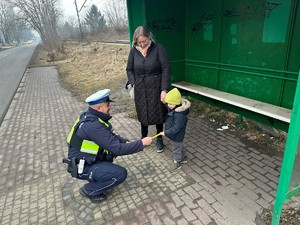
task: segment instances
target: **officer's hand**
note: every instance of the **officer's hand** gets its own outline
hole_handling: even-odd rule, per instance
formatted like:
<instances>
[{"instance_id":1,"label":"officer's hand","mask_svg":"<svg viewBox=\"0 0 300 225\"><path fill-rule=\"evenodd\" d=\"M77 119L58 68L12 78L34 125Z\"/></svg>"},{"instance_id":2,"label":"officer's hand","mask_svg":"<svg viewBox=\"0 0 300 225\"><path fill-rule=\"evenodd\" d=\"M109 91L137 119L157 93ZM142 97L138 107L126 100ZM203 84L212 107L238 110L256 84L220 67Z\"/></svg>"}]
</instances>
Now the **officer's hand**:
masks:
<instances>
[{"instance_id":1,"label":"officer's hand","mask_svg":"<svg viewBox=\"0 0 300 225\"><path fill-rule=\"evenodd\" d=\"M152 143L152 137L146 137L142 139L142 142L144 146L149 145L153 144Z\"/></svg>"}]
</instances>

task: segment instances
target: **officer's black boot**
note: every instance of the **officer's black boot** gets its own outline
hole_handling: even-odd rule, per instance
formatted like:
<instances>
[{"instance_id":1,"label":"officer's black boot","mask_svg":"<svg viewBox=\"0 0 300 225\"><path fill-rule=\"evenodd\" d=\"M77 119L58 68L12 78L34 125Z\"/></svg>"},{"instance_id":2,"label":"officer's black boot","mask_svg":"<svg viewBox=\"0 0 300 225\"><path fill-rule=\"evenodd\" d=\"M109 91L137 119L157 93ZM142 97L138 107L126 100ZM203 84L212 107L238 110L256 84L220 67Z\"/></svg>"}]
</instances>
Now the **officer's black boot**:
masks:
<instances>
[{"instance_id":1,"label":"officer's black boot","mask_svg":"<svg viewBox=\"0 0 300 225\"><path fill-rule=\"evenodd\" d=\"M84 197L89 198L92 203L100 203L106 200L106 195L104 194L100 194L95 196L91 196L86 193L83 187L82 186L79 190L80 194Z\"/></svg>"},{"instance_id":2,"label":"officer's black boot","mask_svg":"<svg viewBox=\"0 0 300 225\"><path fill-rule=\"evenodd\" d=\"M157 153L159 153L163 152L163 146L164 148L163 139L162 137L158 137L156 141L156 145Z\"/></svg>"}]
</instances>

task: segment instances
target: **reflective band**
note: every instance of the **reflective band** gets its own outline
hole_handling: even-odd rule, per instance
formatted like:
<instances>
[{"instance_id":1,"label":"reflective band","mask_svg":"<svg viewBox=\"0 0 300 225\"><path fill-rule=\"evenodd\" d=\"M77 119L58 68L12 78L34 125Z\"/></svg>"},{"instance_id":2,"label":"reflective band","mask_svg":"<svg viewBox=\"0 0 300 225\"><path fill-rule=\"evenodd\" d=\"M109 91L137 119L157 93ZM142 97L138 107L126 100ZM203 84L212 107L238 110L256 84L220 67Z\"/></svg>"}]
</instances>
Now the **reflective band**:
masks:
<instances>
[{"instance_id":1,"label":"reflective band","mask_svg":"<svg viewBox=\"0 0 300 225\"><path fill-rule=\"evenodd\" d=\"M80 152L91 154L96 155L97 155L98 151L99 150L94 150L82 148L81 147Z\"/></svg>"},{"instance_id":2,"label":"reflective band","mask_svg":"<svg viewBox=\"0 0 300 225\"><path fill-rule=\"evenodd\" d=\"M103 123L106 127L109 127L109 124L105 123L102 119L98 118L99 122Z\"/></svg>"},{"instance_id":3,"label":"reflective band","mask_svg":"<svg viewBox=\"0 0 300 225\"><path fill-rule=\"evenodd\" d=\"M80 151L81 152L97 155L99 148L99 146L95 143L92 141L87 140L83 140Z\"/></svg>"},{"instance_id":4,"label":"reflective band","mask_svg":"<svg viewBox=\"0 0 300 225\"><path fill-rule=\"evenodd\" d=\"M75 126L76 126L80 119L80 117L78 117L75 122L67 138L67 143L70 144L71 139L73 135Z\"/></svg>"}]
</instances>

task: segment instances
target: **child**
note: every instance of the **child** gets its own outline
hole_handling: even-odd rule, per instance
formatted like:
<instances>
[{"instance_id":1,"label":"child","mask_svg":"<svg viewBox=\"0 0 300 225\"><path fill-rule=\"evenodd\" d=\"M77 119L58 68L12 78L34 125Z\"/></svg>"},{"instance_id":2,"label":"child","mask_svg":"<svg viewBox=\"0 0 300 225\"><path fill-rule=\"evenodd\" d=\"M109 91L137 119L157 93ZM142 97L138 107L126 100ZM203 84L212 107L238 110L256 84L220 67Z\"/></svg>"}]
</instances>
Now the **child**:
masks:
<instances>
[{"instance_id":1,"label":"child","mask_svg":"<svg viewBox=\"0 0 300 225\"><path fill-rule=\"evenodd\" d=\"M174 163L169 169L172 171L181 168L181 163L187 163L186 151L183 145L183 141L185 134L186 127L188 119L187 115L188 115L191 104L188 100L181 98L181 94L177 88L175 88L166 94L165 101L168 105L168 113L166 118L165 127L164 131L160 133L161 135L169 138L172 142L172 148Z\"/></svg>"}]
</instances>

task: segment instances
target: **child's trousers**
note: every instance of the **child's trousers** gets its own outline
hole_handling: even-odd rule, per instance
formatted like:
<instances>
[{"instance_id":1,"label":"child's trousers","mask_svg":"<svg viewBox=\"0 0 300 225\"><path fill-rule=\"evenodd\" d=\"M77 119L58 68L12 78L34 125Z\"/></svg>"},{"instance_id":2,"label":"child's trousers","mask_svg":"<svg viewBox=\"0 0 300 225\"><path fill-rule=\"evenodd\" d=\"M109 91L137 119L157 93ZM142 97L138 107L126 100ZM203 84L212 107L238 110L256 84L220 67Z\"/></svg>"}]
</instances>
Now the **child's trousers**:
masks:
<instances>
[{"instance_id":1,"label":"child's trousers","mask_svg":"<svg viewBox=\"0 0 300 225\"><path fill-rule=\"evenodd\" d=\"M183 145L183 142L178 142L172 141L172 146L173 158L176 162L180 162L184 159L186 158L186 151Z\"/></svg>"}]
</instances>

